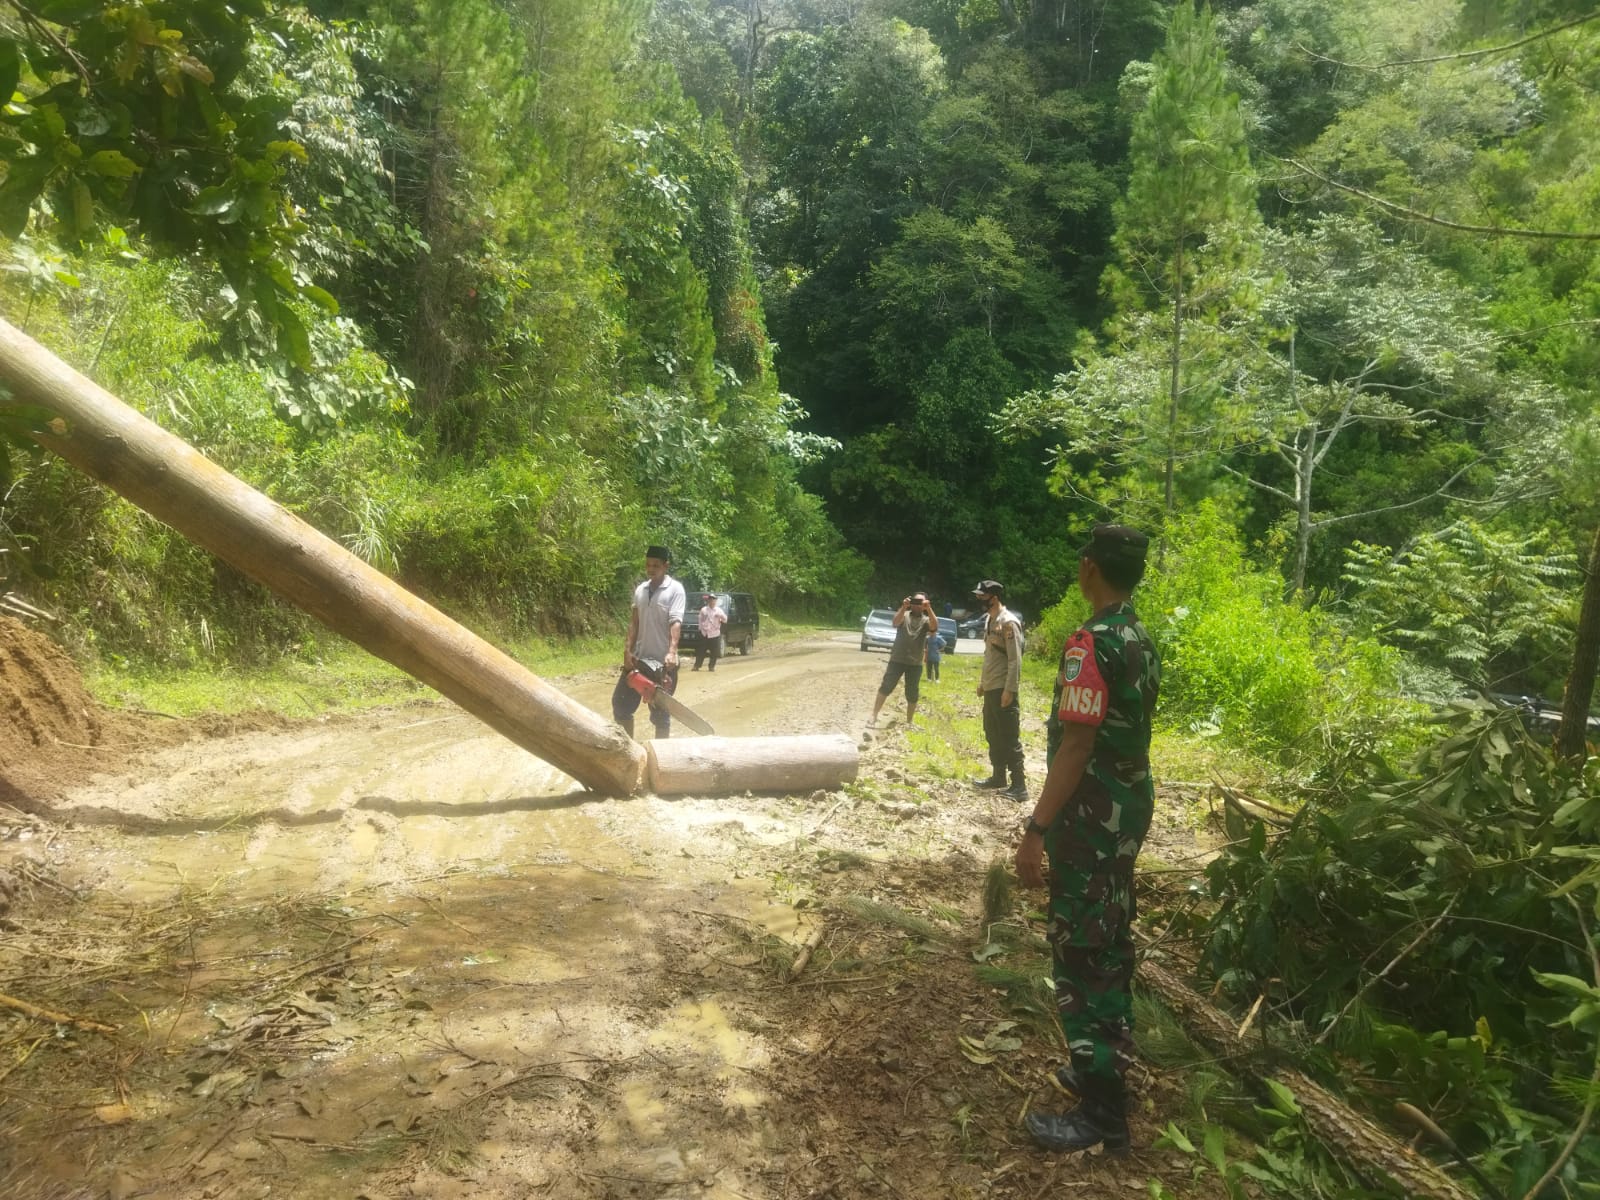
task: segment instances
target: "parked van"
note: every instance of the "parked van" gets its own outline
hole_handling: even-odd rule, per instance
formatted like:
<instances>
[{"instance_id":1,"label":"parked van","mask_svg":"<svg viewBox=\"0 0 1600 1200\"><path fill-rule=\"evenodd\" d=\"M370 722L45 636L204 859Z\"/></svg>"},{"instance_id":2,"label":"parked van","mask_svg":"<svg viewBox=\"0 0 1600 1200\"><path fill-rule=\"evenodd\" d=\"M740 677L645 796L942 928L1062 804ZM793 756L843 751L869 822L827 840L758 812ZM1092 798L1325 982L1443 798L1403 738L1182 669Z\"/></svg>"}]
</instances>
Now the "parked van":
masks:
<instances>
[{"instance_id":1,"label":"parked van","mask_svg":"<svg viewBox=\"0 0 1600 1200\"><path fill-rule=\"evenodd\" d=\"M727 616L723 630L724 654L731 654L736 650L744 656L753 651L759 632L760 617L757 604L752 594L740 592L717 592L720 607ZM701 645L698 623L699 610L704 604L704 591L688 590L679 644L680 653L693 651Z\"/></svg>"}]
</instances>

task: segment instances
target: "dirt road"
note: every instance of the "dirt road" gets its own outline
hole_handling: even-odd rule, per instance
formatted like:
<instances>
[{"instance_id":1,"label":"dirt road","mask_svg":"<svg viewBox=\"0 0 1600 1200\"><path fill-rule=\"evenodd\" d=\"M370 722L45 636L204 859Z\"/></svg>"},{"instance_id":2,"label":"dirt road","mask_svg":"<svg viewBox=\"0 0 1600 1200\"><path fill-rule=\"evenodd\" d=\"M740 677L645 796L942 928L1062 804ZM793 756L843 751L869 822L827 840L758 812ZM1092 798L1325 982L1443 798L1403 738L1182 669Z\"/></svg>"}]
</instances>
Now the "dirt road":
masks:
<instances>
[{"instance_id":1,"label":"dirt road","mask_svg":"<svg viewBox=\"0 0 1600 1200\"><path fill-rule=\"evenodd\" d=\"M610 1197L1033 1196L1059 1178L1081 1197L1125 1192L1171 1164L1153 1151L1115 1164L1049 1161L1026 1147L1016 1125L1025 1103L1049 1103L1050 1023L978 975L973 950L999 955L1001 936L983 925L984 870L1013 844L1017 807L960 782L976 772L974 661L946 660L944 683L924 686L926 732L892 723L864 741L863 780L842 791L804 796L600 800L443 702L216 738L130 756L117 771L71 791L50 821L16 818L11 837L31 839L35 901L0 938L7 992L118 1029L114 1035L58 1024L59 1037L38 1041L39 1023L0 1022L0 1039L21 1057L0 1060L1 1194L135 1197ZM846 634L726 658L715 674L685 670L678 694L724 734L862 731L884 660ZM611 677L565 682L580 701L606 713ZM1150 1078L1142 1126L1159 1119L1165 1085ZM1002 921L1038 945L1019 909ZM811 963L793 979L790 965L809 942Z\"/></svg>"}]
</instances>

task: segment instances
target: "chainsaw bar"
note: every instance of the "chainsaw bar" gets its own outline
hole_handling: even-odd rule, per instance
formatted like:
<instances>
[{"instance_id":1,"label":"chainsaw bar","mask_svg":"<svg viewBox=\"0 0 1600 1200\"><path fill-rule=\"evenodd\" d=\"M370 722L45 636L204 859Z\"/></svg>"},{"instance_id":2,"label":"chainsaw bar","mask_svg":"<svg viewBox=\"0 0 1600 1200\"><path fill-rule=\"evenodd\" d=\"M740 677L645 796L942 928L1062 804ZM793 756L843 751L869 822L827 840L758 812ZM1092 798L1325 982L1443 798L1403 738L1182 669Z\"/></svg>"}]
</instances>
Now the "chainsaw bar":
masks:
<instances>
[{"instance_id":1,"label":"chainsaw bar","mask_svg":"<svg viewBox=\"0 0 1600 1200\"><path fill-rule=\"evenodd\" d=\"M686 705L679 701L672 695L658 687L649 703L654 707L662 707L688 727L703 735L714 735L713 727Z\"/></svg>"},{"instance_id":2,"label":"chainsaw bar","mask_svg":"<svg viewBox=\"0 0 1600 1200\"><path fill-rule=\"evenodd\" d=\"M703 735L714 735L714 729L706 721L660 686L644 672L636 670L629 675L628 683L651 707L663 709L693 730ZM659 671L661 666L650 660L639 660L648 664L652 670Z\"/></svg>"}]
</instances>

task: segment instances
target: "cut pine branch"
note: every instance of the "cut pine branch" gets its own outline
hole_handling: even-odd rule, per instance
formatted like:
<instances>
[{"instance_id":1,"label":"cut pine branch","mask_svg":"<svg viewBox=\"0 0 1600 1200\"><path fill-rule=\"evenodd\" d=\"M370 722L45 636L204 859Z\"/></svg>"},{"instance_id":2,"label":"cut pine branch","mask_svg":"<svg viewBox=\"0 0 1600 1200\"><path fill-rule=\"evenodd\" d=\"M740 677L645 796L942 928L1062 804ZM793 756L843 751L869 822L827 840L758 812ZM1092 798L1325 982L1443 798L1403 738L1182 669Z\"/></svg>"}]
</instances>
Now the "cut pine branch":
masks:
<instances>
[{"instance_id":1,"label":"cut pine branch","mask_svg":"<svg viewBox=\"0 0 1600 1200\"><path fill-rule=\"evenodd\" d=\"M1291 1091L1308 1131L1368 1184L1401 1196L1423 1200L1472 1200L1472 1196L1434 1163L1300 1071L1239 1058L1238 1023L1222 1013L1165 967L1147 960L1139 965L1137 980L1169 1009L1188 1033L1201 1047L1229 1062L1231 1069L1263 1085L1269 1080Z\"/></svg>"},{"instance_id":2,"label":"cut pine branch","mask_svg":"<svg viewBox=\"0 0 1600 1200\"><path fill-rule=\"evenodd\" d=\"M1220 783L1214 785L1227 807L1232 807L1248 820L1257 820L1279 829L1288 829L1293 821L1295 813L1277 807L1269 803L1247 795Z\"/></svg>"}]
</instances>

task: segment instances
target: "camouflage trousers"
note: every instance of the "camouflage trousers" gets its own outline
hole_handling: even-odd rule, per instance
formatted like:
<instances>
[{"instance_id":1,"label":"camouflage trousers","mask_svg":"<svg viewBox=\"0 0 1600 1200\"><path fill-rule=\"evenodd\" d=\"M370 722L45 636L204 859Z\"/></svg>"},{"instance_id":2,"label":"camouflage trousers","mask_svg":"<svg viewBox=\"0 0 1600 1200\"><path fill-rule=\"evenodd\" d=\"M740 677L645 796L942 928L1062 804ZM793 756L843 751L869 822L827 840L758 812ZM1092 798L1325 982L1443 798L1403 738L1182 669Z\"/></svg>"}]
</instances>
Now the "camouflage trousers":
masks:
<instances>
[{"instance_id":1,"label":"camouflage trousers","mask_svg":"<svg viewBox=\"0 0 1600 1200\"><path fill-rule=\"evenodd\" d=\"M1065 815L1045 836L1049 865L1049 938L1059 1020L1069 1047L1072 1065L1080 1077L1106 1079L1123 1076L1132 1063L1134 1018L1131 989L1136 957L1130 928L1136 913L1133 873L1139 846L1148 827L1151 804L1132 794L1111 807L1118 829L1103 819L1104 798L1092 795L1105 787L1087 776Z\"/></svg>"}]
</instances>

